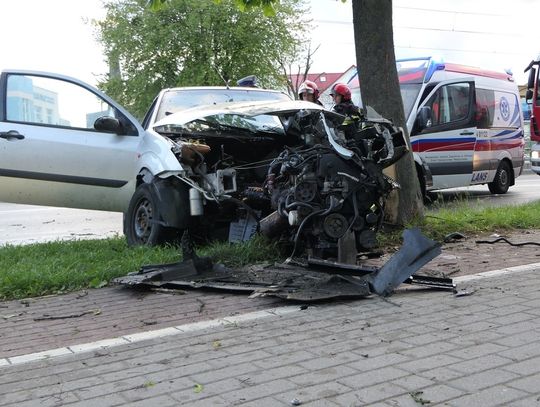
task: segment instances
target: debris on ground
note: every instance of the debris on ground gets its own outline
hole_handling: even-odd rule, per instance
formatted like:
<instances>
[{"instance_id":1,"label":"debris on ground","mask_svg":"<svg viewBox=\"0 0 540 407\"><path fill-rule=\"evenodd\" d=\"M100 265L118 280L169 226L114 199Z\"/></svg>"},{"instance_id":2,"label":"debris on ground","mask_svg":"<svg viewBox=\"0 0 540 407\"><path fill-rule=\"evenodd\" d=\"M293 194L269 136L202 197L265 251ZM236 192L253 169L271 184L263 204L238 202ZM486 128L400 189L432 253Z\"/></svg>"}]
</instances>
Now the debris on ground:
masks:
<instances>
[{"instance_id":1,"label":"debris on ground","mask_svg":"<svg viewBox=\"0 0 540 407\"><path fill-rule=\"evenodd\" d=\"M197 393L201 393L203 390L203 385L199 384L195 384L194 387L194 392Z\"/></svg>"},{"instance_id":2,"label":"debris on ground","mask_svg":"<svg viewBox=\"0 0 540 407\"><path fill-rule=\"evenodd\" d=\"M186 292L182 290L175 289L157 288L152 288L151 291L153 292L166 294L177 295L182 295L186 294Z\"/></svg>"},{"instance_id":3,"label":"debris on ground","mask_svg":"<svg viewBox=\"0 0 540 407\"><path fill-rule=\"evenodd\" d=\"M432 402L429 400L425 399L422 397L423 393L422 391L415 391L409 393L410 395L416 403L423 405L429 404Z\"/></svg>"},{"instance_id":4,"label":"debris on ground","mask_svg":"<svg viewBox=\"0 0 540 407\"><path fill-rule=\"evenodd\" d=\"M455 297L469 296L475 293L476 290L469 290L461 289L463 290L456 291L454 294Z\"/></svg>"},{"instance_id":5,"label":"debris on ground","mask_svg":"<svg viewBox=\"0 0 540 407\"><path fill-rule=\"evenodd\" d=\"M90 314L96 315L100 315L102 310L98 309L94 309L90 310L84 311L77 313L62 315L54 315L44 314L43 316L34 318L34 321L51 320L65 319L82 317L82 316Z\"/></svg>"},{"instance_id":6,"label":"debris on ground","mask_svg":"<svg viewBox=\"0 0 540 407\"><path fill-rule=\"evenodd\" d=\"M443 240L444 243L450 243L466 239L466 237L464 234L457 232L453 232L451 233L446 235Z\"/></svg>"},{"instance_id":7,"label":"debris on ground","mask_svg":"<svg viewBox=\"0 0 540 407\"><path fill-rule=\"evenodd\" d=\"M198 298L195 300L199 303L198 312L199 313L201 313L203 310L205 306L205 303L201 300Z\"/></svg>"},{"instance_id":8,"label":"debris on ground","mask_svg":"<svg viewBox=\"0 0 540 407\"><path fill-rule=\"evenodd\" d=\"M474 243L481 244L494 244L501 241L515 247L519 247L529 245L533 245L540 246L540 243L536 242L528 242L514 243L503 237L499 237L494 240L490 241L486 240L478 240Z\"/></svg>"},{"instance_id":9,"label":"debris on ground","mask_svg":"<svg viewBox=\"0 0 540 407\"><path fill-rule=\"evenodd\" d=\"M304 259L293 259L289 262L270 265L251 266L240 269L229 268L221 264L213 264L209 258L199 258L190 247L184 250L184 260L176 263L144 266L137 272L115 279L114 282L121 285L168 289L177 288L208 288L239 292L249 292L251 297L273 296L289 300L308 302L328 299L369 297L372 293L384 296L391 295L396 288L403 283L415 284L444 289L455 289L452 279L417 275L413 274L441 253L440 244L426 237L417 229L404 230L402 247L381 267L351 264L311 257ZM198 311L201 312L205 304L201 304Z\"/></svg>"}]
</instances>

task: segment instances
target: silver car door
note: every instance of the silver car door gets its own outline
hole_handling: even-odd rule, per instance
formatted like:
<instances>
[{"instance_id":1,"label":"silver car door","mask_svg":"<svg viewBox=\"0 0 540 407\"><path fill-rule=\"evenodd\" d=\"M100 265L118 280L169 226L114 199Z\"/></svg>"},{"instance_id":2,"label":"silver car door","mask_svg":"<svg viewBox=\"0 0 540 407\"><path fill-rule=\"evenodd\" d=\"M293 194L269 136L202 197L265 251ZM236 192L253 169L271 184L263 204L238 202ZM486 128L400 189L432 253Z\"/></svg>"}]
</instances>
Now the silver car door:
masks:
<instances>
[{"instance_id":1,"label":"silver car door","mask_svg":"<svg viewBox=\"0 0 540 407\"><path fill-rule=\"evenodd\" d=\"M124 211L135 188L136 166L138 158L138 147L141 140L140 127L125 117L110 99L106 100L92 88L76 80L58 75L11 71L2 73L1 82L0 145L0 200L8 202L116 211ZM102 116L115 117L122 120L125 132L121 135L108 131L94 129L95 120Z\"/></svg>"}]
</instances>

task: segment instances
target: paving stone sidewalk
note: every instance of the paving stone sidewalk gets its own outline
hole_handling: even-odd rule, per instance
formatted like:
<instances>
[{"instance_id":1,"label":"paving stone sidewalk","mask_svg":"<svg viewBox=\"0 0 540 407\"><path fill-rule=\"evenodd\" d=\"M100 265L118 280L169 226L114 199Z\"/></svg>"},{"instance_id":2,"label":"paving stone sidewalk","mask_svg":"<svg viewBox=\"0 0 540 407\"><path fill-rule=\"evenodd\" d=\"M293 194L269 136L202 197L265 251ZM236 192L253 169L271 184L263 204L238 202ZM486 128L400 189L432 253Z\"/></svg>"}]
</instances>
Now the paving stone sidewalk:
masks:
<instances>
[{"instance_id":1,"label":"paving stone sidewalk","mask_svg":"<svg viewBox=\"0 0 540 407\"><path fill-rule=\"evenodd\" d=\"M281 300L269 298L250 299L244 294L190 290L180 291L176 294L141 291L118 287L108 287L97 290L88 290L63 295L43 297L21 301L0 302L0 359L119 336L245 313L286 304ZM493 236L477 236L443 245L442 254L425 266L420 272L453 277L508 267L540 262L540 248L536 246L513 247L505 243L489 245L475 243L477 239L494 240ZM540 242L540 231L535 230L506 236L513 242L517 243L529 241Z\"/></svg>"},{"instance_id":2,"label":"paving stone sidewalk","mask_svg":"<svg viewBox=\"0 0 540 407\"><path fill-rule=\"evenodd\" d=\"M475 280L461 284L471 295L457 297L449 292L423 290L401 291L387 299L377 297L344 303L312 306L289 314L191 332L85 353L0 368L0 405L13 406L180 406L290 406L294 400L304 406L407 406L434 405L457 406L540 406L540 347L537 342L540 331L540 265L537 269Z\"/></svg>"}]
</instances>

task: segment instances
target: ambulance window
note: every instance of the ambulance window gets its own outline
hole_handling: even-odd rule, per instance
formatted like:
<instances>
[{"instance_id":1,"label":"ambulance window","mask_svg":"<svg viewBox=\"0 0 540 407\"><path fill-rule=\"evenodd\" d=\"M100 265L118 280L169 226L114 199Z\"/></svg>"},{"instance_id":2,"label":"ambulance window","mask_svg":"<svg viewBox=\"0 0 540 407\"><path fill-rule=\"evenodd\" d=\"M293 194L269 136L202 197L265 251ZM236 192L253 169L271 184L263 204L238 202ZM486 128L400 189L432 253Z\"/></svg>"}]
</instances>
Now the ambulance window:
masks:
<instances>
[{"instance_id":1,"label":"ambulance window","mask_svg":"<svg viewBox=\"0 0 540 407\"><path fill-rule=\"evenodd\" d=\"M445 124L466 119L469 115L470 97L470 85L467 83L459 83L442 86L428 101L425 106L430 107L432 112L432 126L442 125Z\"/></svg>"},{"instance_id":2,"label":"ambulance window","mask_svg":"<svg viewBox=\"0 0 540 407\"><path fill-rule=\"evenodd\" d=\"M478 128L488 128L492 127L494 115L495 107L496 106L494 93L495 94L493 90L480 89L476 89L476 105L475 120Z\"/></svg>"}]
</instances>

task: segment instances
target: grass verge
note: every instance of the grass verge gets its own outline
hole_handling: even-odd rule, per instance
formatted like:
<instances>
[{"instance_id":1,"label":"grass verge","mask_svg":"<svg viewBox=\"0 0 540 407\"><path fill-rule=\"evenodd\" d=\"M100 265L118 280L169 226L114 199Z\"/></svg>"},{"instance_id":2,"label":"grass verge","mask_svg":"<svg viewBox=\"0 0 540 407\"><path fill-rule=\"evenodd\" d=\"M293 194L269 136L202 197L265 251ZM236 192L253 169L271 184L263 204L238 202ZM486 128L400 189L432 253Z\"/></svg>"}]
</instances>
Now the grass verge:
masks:
<instances>
[{"instance_id":1,"label":"grass verge","mask_svg":"<svg viewBox=\"0 0 540 407\"><path fill-rule=\"evenodd\" d=\"M96 288L104 286L112 279L137 270L143 265L175 262L181 259L180 249L172 247L145 247L129 248L122 237L102 240L87 240L0 247L0 300L16 299L67 292L85 288ZM474 235L493 232L501 233L519 229L540 229L540 202L516 206L477 208L472 207L466 202L427 212L425 217L412 223L406 227L418 227L428 236L440 242L449 233L458 232L468 235ZM264 261L271 262L280 259L278 245L259 237L246 243L233 245L225 243L214 244L197 250L199 255L212 257L216 261L231 266L240 266ZM400 245L401 230L392 232L378 234L382 245Z\"/></svg>"},{"instance_id":2,"label":"grass verge","mask_svg":"<svg viewBox=\"0 0 540 407\"><path fill-rule=\"evenodd\" d=\"M0 247L0 300L6 300L64 293L85 288L97 288L105 286L114 278L136 271L143 265L169 263L181 260L181 249L174 247L128 247L123 237L100 240L86 240L44 243L20 246L9 246ZM212 257L214 261L223 263L229 266L239 266L264 261L273 261L279 259L276 245L259 237L240 245L221 243L212 245L196 250L199 255Z\"/></svg>"}]
</instances>

